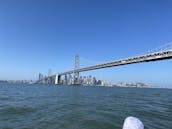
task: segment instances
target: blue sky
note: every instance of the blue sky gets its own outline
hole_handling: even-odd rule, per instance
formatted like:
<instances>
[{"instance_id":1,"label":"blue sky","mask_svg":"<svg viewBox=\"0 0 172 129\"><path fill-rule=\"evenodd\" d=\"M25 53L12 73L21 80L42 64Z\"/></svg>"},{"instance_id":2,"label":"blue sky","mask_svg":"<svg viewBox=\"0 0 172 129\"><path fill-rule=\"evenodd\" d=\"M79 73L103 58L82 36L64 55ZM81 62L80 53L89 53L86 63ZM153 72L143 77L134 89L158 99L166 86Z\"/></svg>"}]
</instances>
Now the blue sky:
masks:
<instances>
[{"instance_id":1,"label":"blue sky","mask_svg":"<svg viewBox=\"0 0 172 129\"><path fill-rule=\"evenodd\" d=\"M39 73L47 74L49 68L51 68L53 73L57 73L71 69L73 66L73 58L75 54L79 54L82 57L96 61L111 61L111 60L124 58L141 54L164 44L172 41L172 15L171 0L14 0L1 0L0 3L0 79L36 79ZM104 79L114 81L122 81L135 82L140 81L164 87L172 87L172 70L170 66L172 66L172 60L166 60L157 62L136 64L125 66L109 68L82 73L82 75L86 75L91 74L100 79ZM90 64L81 60L81 66L86 66Z\"/></svg>"}]
</instances>

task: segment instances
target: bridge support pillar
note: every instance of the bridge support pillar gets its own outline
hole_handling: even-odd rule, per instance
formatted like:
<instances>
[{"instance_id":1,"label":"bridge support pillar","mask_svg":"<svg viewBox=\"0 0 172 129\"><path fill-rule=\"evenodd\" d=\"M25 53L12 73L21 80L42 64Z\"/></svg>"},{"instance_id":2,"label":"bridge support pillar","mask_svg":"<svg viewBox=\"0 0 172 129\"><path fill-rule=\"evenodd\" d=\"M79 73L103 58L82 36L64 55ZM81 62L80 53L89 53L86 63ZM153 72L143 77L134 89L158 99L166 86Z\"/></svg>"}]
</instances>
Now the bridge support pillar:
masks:
<instances>
[{"instance_id":1,"label":"bridge support pillar","mask_svg":"<svg viewBox=\"0 0 172 129\"><path fill-rule=\"evenodd\" d=\"M56 74L55 80L55 84L60 84L61 80L61 75Z\"/></svg>"}]
</instances>

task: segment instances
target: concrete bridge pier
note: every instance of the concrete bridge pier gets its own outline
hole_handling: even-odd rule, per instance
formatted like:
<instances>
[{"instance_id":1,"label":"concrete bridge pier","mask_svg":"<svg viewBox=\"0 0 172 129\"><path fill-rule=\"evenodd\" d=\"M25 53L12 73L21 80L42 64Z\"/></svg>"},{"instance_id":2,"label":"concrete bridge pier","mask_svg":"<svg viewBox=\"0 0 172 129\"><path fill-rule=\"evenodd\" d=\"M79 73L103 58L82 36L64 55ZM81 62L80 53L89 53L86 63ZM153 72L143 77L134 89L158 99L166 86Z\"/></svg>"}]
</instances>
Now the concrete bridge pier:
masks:
<instances>
[{"instance_id":1,"label":"concrete bridge pier","mask_svg":"<svg viewBox=\"0 0 172 129\"><path fill-rule=\"evenodd\" d=\"M55 84L60 84L61 82L61 75L56 74L55 79Z\"/></svg>"}]
</instances>

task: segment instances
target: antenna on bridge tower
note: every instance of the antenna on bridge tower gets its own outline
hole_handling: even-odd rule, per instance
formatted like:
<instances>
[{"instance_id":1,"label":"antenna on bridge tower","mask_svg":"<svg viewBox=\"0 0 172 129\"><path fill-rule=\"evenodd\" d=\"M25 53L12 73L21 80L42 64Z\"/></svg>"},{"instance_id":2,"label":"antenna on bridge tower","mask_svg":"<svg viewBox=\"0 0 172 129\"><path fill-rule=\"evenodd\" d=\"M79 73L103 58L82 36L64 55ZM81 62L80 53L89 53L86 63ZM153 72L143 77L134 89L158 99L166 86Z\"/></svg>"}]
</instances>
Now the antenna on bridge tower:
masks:
<instances>
[{"instance_id":1,"label":"antenna on bridge tower","mask_svg":"<svg viewBox=\"0 0 172 129\"><path fill-rule=\"evenodd\" d=\"M79 84L79 72L76 72L76 69L78 69L80 64L80 59L79 55L75 55L74 64L74 84Z\"/></svg>"}]
</instances>

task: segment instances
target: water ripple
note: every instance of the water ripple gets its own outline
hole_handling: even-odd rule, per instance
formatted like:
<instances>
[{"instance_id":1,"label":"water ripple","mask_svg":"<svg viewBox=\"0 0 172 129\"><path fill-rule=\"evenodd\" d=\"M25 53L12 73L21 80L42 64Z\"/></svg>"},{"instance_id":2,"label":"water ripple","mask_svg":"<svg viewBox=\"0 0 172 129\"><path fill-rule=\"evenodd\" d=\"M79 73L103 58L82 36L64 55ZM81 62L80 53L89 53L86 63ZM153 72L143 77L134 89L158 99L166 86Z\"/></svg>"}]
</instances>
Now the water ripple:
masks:
<instances>
[{"instance_id":1,"label":"water ripple","mask_svg":"<svg viewBox=\"0 0 172 129\"><path fill-rule=\"evenodd\" d=\"M12 86L11 85L7 86L0 86L0 129L66 129L121 129L124 119L128 116L132 115L140 118L143 122L145 126L145 129L172 129L172 90L159 89L135 88L118 88L96 87L83 87L44 85L40 85L20 86L16 85Z\"/></svg>"}]
</instances>

